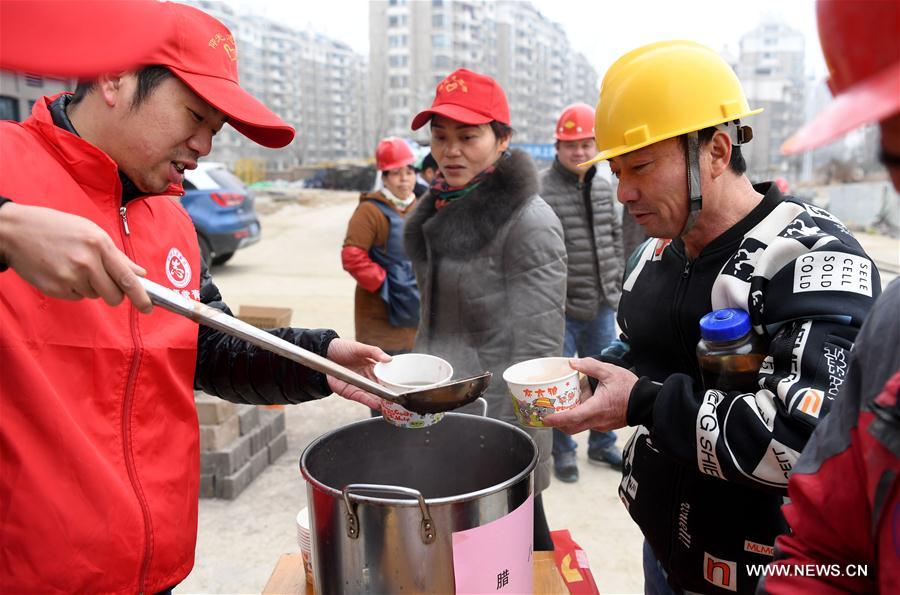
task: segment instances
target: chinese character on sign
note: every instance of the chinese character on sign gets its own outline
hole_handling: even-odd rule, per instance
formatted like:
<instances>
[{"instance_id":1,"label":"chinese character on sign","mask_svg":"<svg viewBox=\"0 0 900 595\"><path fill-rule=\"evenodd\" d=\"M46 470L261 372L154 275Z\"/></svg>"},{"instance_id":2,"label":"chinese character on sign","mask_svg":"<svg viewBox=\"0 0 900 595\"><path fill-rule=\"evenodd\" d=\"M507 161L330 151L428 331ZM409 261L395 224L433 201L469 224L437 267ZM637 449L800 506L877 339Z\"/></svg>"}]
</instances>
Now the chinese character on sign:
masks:
<instances>
[{"instance_id":1,"label":"chinese character on sign","mask_svg":"<svg viewBox=\"0 0 900 595\"><path fill-rule=\"evenodd\" d=\"M509 570L507 569L497 575L497 590L499 590L506 586L509 582Z\"/></svg>"}]
</instances>

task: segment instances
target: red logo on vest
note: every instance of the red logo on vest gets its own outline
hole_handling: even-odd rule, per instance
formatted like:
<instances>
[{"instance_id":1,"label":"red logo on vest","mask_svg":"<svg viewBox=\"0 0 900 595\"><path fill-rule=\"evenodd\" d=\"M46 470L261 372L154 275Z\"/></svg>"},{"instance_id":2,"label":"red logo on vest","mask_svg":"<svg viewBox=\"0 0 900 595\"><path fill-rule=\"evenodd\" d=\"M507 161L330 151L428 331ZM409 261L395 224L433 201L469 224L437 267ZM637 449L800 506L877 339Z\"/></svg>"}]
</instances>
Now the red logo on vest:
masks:
<instances>
[{"instance_id":1,"label":"red logo on vest","mask_svg":"<svg viewBox=\"0 0 900 595\"><path fill-rule=\"evenodd\" d=\"M191 268L189 262L177 248L172 248L169 252L166 261L165 269L167 278L174 287L181 289L187 286L191 280Z\"/></svg>"}]
</instances>

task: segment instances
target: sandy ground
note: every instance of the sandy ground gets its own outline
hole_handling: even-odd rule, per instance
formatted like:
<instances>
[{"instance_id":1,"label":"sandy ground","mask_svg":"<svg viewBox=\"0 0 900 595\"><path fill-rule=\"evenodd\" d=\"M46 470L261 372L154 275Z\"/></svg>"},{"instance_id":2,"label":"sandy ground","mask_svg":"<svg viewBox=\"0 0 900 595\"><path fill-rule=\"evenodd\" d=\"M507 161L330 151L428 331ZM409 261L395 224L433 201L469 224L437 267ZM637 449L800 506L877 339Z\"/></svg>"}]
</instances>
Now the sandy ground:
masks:
<instances>
[{"instance_id":1,"label":"sandy ground","mask_svg":"<svg viewBox=\"0 0 900 595\"><path fill-rule=\"evenodd\" d=\"M213 270L214 278L230 306L236 310L240 304L292 307L294 326L335 328L342 336L353 337L353 280L340 266L340 251L346 224L357 202L355 193L304 193L301 204L260 203L263 239L259 244L238 252L227 265ZM296 551L295 515L306 503L305 485L297 465L303 448L319 434L368 415L366 407L334 397L287 408L288 451L234 501L201 500L196 566L190 576L175 590L180 593L249 593L261 591L280 554ZM569 529L577 542L586 550L598 585L603 593L641 592L642 582L640 557L642 537L619 501L616 490L621 476L610 468L586 463L586 433L578 437L582 479L573 485L555 482L544 493L545 508L551 529ZM623 444L629 432L622 432L619 441Z\"/></svg>"},{"instance_id":2,"label":"sandy ground","mask_svg":"<svg viewBox=\"0 0 900 595\"><path fill-rule=\"evenodd\" d=\"M353 279L342 270L339 256L346 223L356 204L356 194L305 190L296 202L259 201L264 239L258 244L237 253L231 262L214 270L214 277L228 303L236 310L240 304L292 307L294 326L335 328L342 336L353 337ZM266 471L235 501L201 500L196 565L191 575L175 590L180 593L252 593L261 591L280 554L297 551L295 515L306 503L305 485L298 470L299 455L313 438L340 425L369 416L365 407L333 396L324 400L287 408L288 452ZM642 537L617 498L618 474L609 468L586 464L586 433L578 436L581 478L575 485L555 482L543 495L551 529L569 529L577 542L586 550L597 584L603 593L634 593L642 591L641 552ZM885 284L900 270L898 240L860 233L859 240L883 269ZM622 431L619 437L620 447L631 431Z\"/></svg>"}]
</instances>

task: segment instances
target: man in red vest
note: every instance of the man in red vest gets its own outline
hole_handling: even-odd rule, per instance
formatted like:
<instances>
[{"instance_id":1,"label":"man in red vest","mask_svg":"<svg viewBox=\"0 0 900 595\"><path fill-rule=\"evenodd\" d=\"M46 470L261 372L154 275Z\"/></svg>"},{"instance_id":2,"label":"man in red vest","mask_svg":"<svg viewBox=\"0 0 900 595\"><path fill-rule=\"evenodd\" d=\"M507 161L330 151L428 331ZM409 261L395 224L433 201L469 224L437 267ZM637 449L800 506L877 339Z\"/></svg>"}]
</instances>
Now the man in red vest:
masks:
<instances>
[{"instance_id":1,"label":"man in red vest","mask_svg":"<svg viewBox=\"0 0 900 595\"><path fill-rule=\"evenodd\" d=\"M0 367L0 544L0 592L64 592L157 593L178 584L191 570L196 539L199 471L199 439L193 387L235 402L261 404L302 402L336 393L376 405L374 396L284 359L160 309L153 310L137 282L137 274L225 312L230 312L202 263L191 218L172 197L182 192L183 173L210 152L213 136L227 123L261 145L279 149L292 141L295 131L238 85L235 39L223 24L195 8L168 2L161 7L174 24L136 70L105 74L67 94L39 99L25 123L0 123L0 216ZM335 331L282 328L271 331L284 339L364 373L389 357L377 348L337 338Z\"/></svg>"}]
</instances>

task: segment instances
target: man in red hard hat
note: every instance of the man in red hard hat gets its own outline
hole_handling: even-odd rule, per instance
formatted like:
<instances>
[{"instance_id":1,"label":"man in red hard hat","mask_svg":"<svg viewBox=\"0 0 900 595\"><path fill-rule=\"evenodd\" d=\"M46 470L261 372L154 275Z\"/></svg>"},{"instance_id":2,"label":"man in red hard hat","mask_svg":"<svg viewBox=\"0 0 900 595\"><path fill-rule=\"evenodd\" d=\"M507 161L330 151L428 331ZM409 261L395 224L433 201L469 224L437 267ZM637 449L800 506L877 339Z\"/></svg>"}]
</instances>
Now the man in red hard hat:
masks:
<instances>
[{"instance_id":1,"label":"man in red hard hat","mask_svg":"<svg viewBox=\"0 0 900 595\"><path fill-rule=\"evenodd\" d=\"M152 312L145 293L134 290L124 304L122 293L138 288L136 275L143 275L183 295L230 313L201 261L193 222L173 197L182 193L183 172L210 152L214 135L227 123L263 146L281 148L292 141L295 131L238 85L236 43L226 27L200 10L169 2L158 7L174 22L170 34L160 38L139 69L103 74L70 93L39 99L25 123L0 122L0 197L0 222L0 412L0 511L0 593L158 593L178 584L192 569L196 541L199 473L199 436L193 388L237 402L260 404L300 402L336 393L377 406L375 397L228 336L161 309ZM277 336L362 372L389 358L378 348L337 338L333 330L272 329Z\"/></svg>"},{"instance_id":2,"label":"man in red hard hat","mask_svg":"<svg viewBox=\"0 0 900 595\"><path fill-rule=\"evenodd\" d=\"M776 539L775 560L769 567L760 590L772 593L900 592L900 547L898 543L898 515L900 511L900 348L900 280L894 280L877 300L857 337L839 397L830 415L817 427L795 467L788 486L789 502L783 510L792 531ZM900 0L857 2L846 0L818 0L817 11L820 39L830 74L829 84L836 99L820 114L786 142L783 149L787 154L807 150L834 140L862 124L878 122L881 133L880 159L888 170L895 189L900 190Z\"/></svg>"},{"instance_id":3,"label":"man in red hard hat","mask_svg":"<svg viewBox=\"0 0 900 595\"><path fill-rule=\"evenodd\" d=\"M598 355L615 337L615 311L619 301L624 264L621 224L616 214L610 183L597 175L597 167L583 168L578 166L598 154L594 137L595 110L585 103L576 103L566 107L559 116L555 131L556 158L550 167L540 173L541 196L551 206L563 225L568 260L565 335L563 355L568 357ZM553 429L554 476L564 482L578 481L578 471L575 441L559 429ZM590 430L587 455L590 462L609 465L621 470L622 456L615 444L616 433Z\"/></svg>"}]
</instances>

